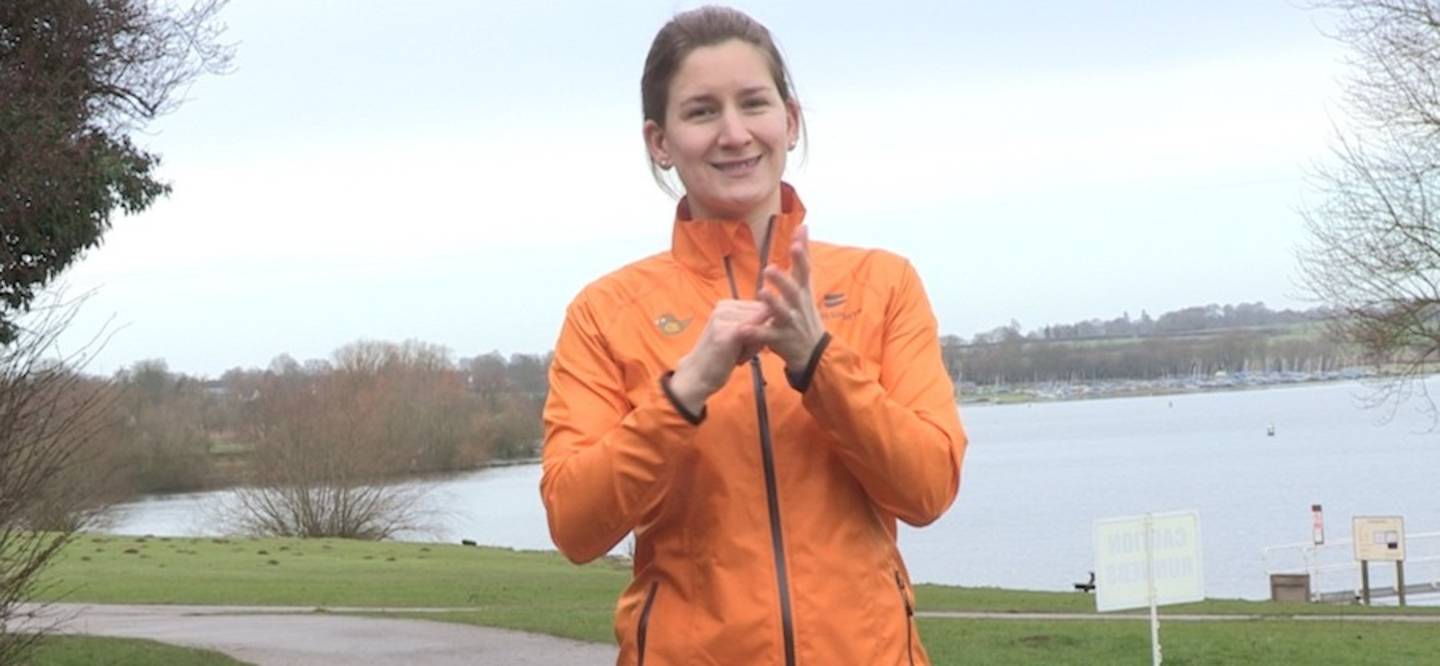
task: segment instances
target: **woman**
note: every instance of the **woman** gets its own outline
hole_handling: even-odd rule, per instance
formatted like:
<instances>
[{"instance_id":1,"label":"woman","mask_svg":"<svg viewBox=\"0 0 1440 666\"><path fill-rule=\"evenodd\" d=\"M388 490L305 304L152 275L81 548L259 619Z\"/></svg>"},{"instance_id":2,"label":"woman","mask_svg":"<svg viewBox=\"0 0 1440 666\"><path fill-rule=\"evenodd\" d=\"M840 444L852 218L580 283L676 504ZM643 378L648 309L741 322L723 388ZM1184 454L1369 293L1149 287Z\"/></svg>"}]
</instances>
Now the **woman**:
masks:
<instances>
[{"instance_id":1,"label":"woman","mask_svg":"<svg viewBox=\"0 0 1440 666\"><path fill-rule=\"evenodd\" d=\"M643 133L654 169L676 171L686 193L678 205L670 251L642 259L588 285L569 307L550 371L541 488L553 540L577 564L604 555L632 530L635 536L634 579L616 605L615 622L621 664L928 664L913 623L913 594L896 545L896 518L921 526L938 519L956 496L965 440L940 352L936 323L914 269L892 253L808 242L803 205L781 176L802 129L802 117L784 64L766 28L737 10L709 7L677 15L656 36L642 74Z\"/></svg>"}]
</instances>

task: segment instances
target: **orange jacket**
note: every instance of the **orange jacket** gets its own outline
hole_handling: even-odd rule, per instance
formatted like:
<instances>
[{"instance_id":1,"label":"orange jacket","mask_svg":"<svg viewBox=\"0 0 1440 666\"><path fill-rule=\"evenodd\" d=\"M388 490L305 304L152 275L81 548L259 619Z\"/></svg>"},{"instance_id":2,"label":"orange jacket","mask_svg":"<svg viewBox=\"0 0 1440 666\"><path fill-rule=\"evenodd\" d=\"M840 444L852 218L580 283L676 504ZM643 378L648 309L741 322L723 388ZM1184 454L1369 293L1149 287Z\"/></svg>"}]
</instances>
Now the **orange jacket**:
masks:
<instances>
[{"instance_id":1,"label":"orange jacket","mask_svg":"<svg viewBox=\"0 0 1440 666\"><path fill-rule=\"evenodd\" d=\"M770 351L733 373L728 384L708 399L697 425L671 400L662 379L694 345L717 299L755 296L761 257L745 223L689 220L682 201L674 228L672 250L633 263L588 285L569 307L550 368L541 487L553 541L568 558L582 564L609 552L629 531L635 533L634 578L617 603L615 625L621 664L830 665L929 664L913 624L913 594L896 543L896 517L918 527L936 520L956 497L966 440L940 352L937 325L919 280L909 263L892 253L811 242L813 290L830 336L807 371L788 383L783 362ZM781 213L771 222L768 262L788 269L788 239L804 218L804 208L787 184Z\"/></svg>"}]
</instances>

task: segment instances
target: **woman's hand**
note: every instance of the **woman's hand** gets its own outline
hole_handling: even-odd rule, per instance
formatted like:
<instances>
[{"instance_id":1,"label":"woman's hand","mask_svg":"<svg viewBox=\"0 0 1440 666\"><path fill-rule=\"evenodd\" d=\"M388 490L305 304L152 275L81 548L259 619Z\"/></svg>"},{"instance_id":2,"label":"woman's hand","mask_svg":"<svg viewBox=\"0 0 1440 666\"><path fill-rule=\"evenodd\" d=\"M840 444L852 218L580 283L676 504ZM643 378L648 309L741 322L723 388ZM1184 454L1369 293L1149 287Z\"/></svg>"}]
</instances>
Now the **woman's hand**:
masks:
<instances>
[{"instance_id":1,"label":"woman's hand","mask_svg":"<svg viewBox=\"0 0 1440 666\"><path fill-rule=\"evenodd\" d=\"M808 226L801 226L796 232L790 247L792 271L789 276L776 266L766 267L764 274L767 282L773 289L762 290L760 297L771 311L770 322L758 332L758 341L770 348L785 361L787 368L802 369L807 365L814 350L826 332L811 291L811 268L808 250Z\"/></svg>"},{"instance_id":2,"label":"woman's hand","mask_svg":"<svg viewBox=\"0 0 1440 666\"><path fill-rule=\"evenodd\" d=\"M669 382L671 392L691 414L699 414L707 398L724 386L735 367L747 361L761 350L764 344L758 338L764 322L772 316L771 308L762 301L720 300L711 314L694 348L678 361L676 369Z\"/></svg>"}]
</instances>

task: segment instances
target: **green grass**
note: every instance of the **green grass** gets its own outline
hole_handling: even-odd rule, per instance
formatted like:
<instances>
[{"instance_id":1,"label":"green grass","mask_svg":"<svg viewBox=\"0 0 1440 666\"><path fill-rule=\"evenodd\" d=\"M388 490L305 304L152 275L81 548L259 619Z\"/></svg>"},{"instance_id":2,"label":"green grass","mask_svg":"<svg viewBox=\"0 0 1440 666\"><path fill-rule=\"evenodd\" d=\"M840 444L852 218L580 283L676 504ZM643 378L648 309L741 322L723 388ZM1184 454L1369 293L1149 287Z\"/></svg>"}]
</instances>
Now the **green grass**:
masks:
<instances>
[{"instance_id":1,"label":"green grass","mask_svg":"<svg viewBox=\"0 0 1440 666\"><path fill-rule=\"evenodd\" d=\"M535 604L540 600L576 599L586 603L612 603L629 578L629 565L606 559L585 567L574 567L557 553L532 553L454 545L314 539L191 539L96 535L82 535L65 550L47 573L46 582L54 584L50 600L116 603L340 606L481 607Z\"/></svg>"},{"instance_id":2,"label":"green grass","mask_svg":"<svg viewBox=\"0 0 1440 666\"><path fill-rule=\"evenodd\" d=\"M526 630L596 642L612 642L611 617L615 600L631 575L626 563L607 559L578 568L556 554L436 544L284 539L176 539L84 535L70 545L46 576L64 601L245 605L436 607L465 609L437 613L401 612L396 615ZM1271 663L1423 663L1416 655L1440 655L1440 625L1346 622L1346 615L1398 613L1399 609L1221 600L1166 607L1161 612L1167 664ZM1147 663L1148 623L1141 621L1092 621L966 620L920 618L922 636L936 663L997 663L1042 664ZM920 585L915 590L921 611L965 611L1093 613L1093 595ZM1165 615L1184 613L1231 614L1272 616L1334 614L1334 621L1300 621L1281 618L1198 623L1164 621ZM1410 608L1406 613L1440 613L1438 608Z\"/></svg>"},{"instance_id":3,"label":"green grass","mask_svg":"<svg viewBox=\"0 0 1440 666\"><path fill-rule=\"evenodd\" d=\"M1212 665L1323 664L1327 666L1355 664L1433 664L1440 660L1440 632L1432 625L1334 621L1301 621L1164 622L1162 616L1161 637L1164 663L1171 666ZM935 664L995 664L1076 665L1106 664L1143 666L1150 664L1149 622L1099 622L961 621L920 618L921 639Z\"/></svg>"},{"instance_id":4,"label":"green grass","mask_svg":"<svg viewBox=\"0 0 1440 666\"><path fill-rule=\"evenodd\" d=\"M915 586L917 606L921 611L963 611L1092 613L1096 610L1094 595L1066 592L1023 591L984 587L971 588L921 584ZM1160 614L1302 615L1405 614L1440 614L1440 607L1410 607L1403 610L1393 607L1248 601L1235 599L1211 599L1201 602L1167 606L1161 609ZM1147 610L1134 612L1149 615Z\"/></svg>"},{"instance_id":5,"label":"green grass","mask_svg":"<svg viewBox=\"0 0 1440 666\"><path fill-rule=\"evenodd\" d=\"M1162 612L1161 629L1166 664L1321 664L1434 663L1440 659L1440 631L1433 625L1348 622L1340 616L1333 621L1247 620L1219 622L1165 622ZM1149 664L1149 622L1004 620L1000 619L962 620L921 617L918 621L922 642L935 664ZM609 616L592 608L590 615L573 617L573 625L551 632L537 626L529 629L594 642L613 642ZM497 618L492 612L398 613L402 617L495 626Z\"/></svg>"},{"instance_id":6,"label":"green grass","mask_svg":"<svg viewBox=\"0 0 1440 666\"><path fill-rule=\"evenodd\" d=\"M217 652L173 646L146 640L83 636L53 636L45 640L33 656L32 666L242 666L247 662L239 661Z\"/></svg>"}]
</instances>

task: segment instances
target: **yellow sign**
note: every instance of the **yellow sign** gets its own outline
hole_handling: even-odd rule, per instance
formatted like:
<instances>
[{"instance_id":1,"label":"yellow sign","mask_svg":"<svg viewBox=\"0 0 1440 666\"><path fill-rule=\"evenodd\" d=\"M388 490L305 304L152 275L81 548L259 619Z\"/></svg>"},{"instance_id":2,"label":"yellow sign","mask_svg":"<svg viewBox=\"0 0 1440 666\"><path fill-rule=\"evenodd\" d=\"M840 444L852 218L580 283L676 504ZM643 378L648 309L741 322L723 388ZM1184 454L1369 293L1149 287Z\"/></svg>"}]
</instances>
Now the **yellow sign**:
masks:
<instances>
[{"instance_id":1,"label":"yellow sign","mask_svg":"<svg viewBox=\"0 0 1440 666\"><path fill-rule=\"evenodd\" d=\"M1405 557L1403 518L1399 516L1355 516L1352 520L1352 530L1355 558L1362 561L1403 561Z\"/></svg>"}]
</instances>

